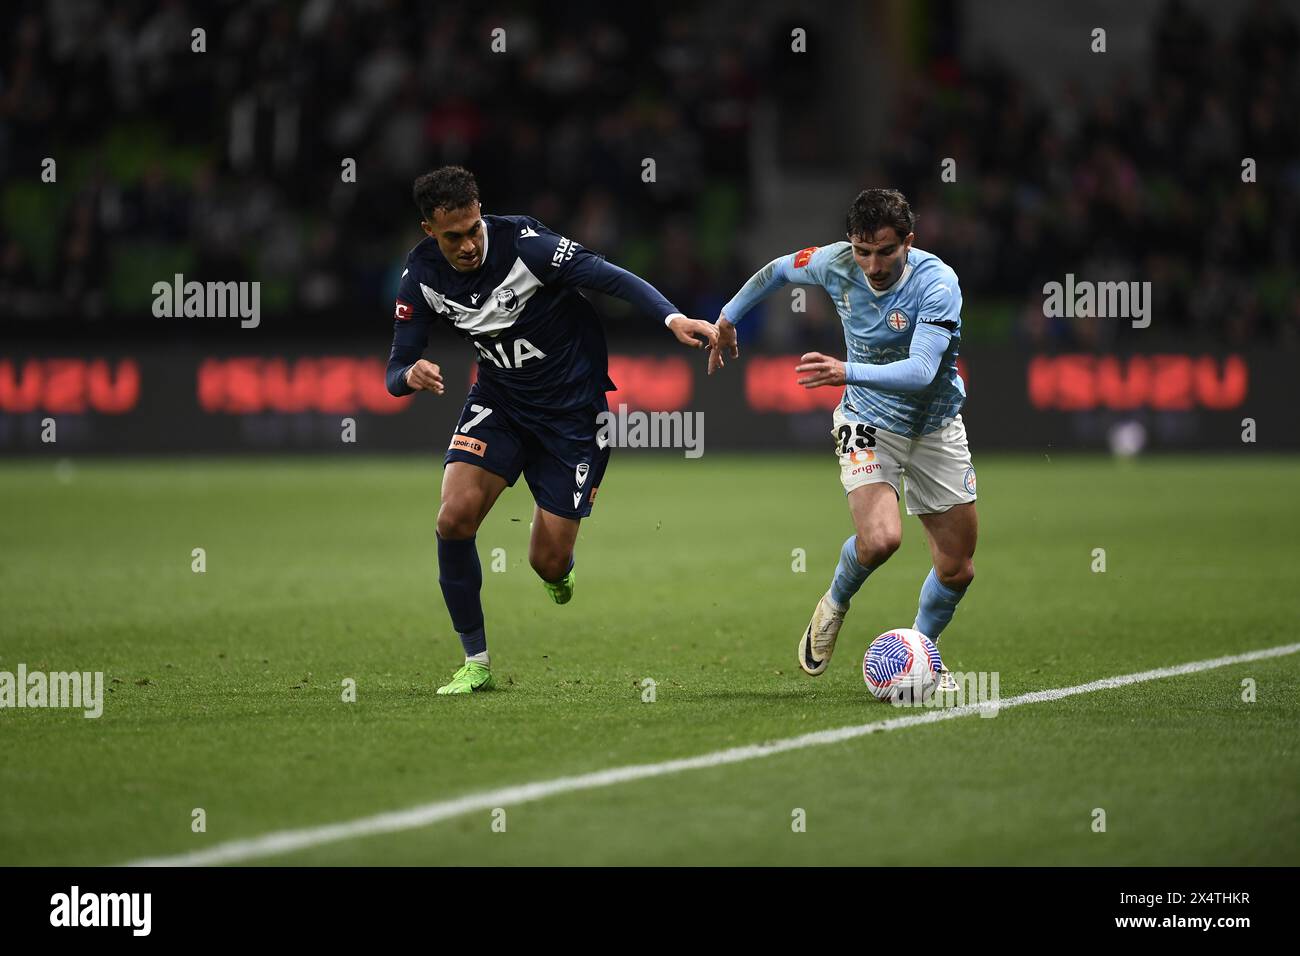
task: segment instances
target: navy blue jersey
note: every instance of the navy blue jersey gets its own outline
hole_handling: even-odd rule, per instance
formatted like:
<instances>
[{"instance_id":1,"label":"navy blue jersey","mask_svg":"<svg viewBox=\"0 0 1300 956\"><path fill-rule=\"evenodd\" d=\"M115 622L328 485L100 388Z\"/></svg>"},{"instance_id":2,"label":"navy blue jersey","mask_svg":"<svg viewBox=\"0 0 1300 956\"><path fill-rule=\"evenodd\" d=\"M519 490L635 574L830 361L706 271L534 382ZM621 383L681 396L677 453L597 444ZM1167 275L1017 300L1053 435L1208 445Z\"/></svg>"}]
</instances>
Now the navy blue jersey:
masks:
<instances>
[{"instance_id":1,"label":"navy blue jersey","mask_svg":"<svg viewBox=\"0 0 1300 956\"><path fill-rule=\"evenodd\" d=\"M397 298L392 349L387 370L388 391L397 396L413 392L404 380L407 369L423 356L432 323L442 320L471 343L478 355L480 384L531 420L544 420L546 413L587 407L615 387L607 375L607 347L596 311L578 287L593 288L628 300L660 322L679 311L650 285L527 216L484 216L485 247L482 265L470 272L458 272L446 259L432 236L422 240L408 255Z\"/></svg>"}]
</instances>

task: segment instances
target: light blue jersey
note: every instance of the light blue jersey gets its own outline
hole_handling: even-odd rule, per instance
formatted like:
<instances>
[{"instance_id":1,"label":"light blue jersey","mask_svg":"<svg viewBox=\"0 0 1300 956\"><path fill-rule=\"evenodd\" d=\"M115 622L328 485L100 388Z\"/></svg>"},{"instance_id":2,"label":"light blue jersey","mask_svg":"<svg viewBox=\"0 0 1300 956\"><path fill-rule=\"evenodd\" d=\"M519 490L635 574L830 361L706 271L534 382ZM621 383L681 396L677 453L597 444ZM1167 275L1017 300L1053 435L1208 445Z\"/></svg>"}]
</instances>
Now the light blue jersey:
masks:
<instances>
[{"instance_id":1,"label":"light blue jersey","mask_svg":"<svg viewBox=\"0 0 1300 956\"><path fill-rule=\"evenodd\" d=\"M959 414L965 399L965 387L956 367L960 338L962 300L956 273L936 256L912 247L903 272L896 284L881 293L872 288L855 260L850 242L842 241L827 246L811 248L774 260L752 277L722 311L733 324L766 295L789 283L823 286L831 298L844 325L849 379L842 402L845 417L912 439L939 429ZM925 370L919 378L910 373L919 368ZM904 362L888 370L879 367Z\"/></svg>"}]
</instances>

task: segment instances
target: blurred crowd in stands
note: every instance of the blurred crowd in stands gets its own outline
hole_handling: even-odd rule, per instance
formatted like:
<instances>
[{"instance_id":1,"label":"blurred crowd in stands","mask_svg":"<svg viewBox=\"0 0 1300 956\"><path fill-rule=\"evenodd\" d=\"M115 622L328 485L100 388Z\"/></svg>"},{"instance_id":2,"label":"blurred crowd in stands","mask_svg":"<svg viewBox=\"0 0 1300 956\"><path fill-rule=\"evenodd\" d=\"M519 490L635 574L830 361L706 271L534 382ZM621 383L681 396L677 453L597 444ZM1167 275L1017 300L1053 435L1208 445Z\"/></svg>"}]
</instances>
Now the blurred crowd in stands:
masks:
<instances>
[{"instance_id":1,"label":"blurred crowd in stands","mask_svg":"<svg viewBox=\"0 0 1300 956\"><path fill-rule=\"evenodd\" d=\"M745 261L737 238L756 214L750 130L788 32L784 22L678 5L668 14L642 4L583 4L556 18L519 3L506 13L419 2L305 0L301 4L53 1L10 4L0 45L0 322L35 327L49 321L99 326L148 311L152 283L180 271L191 278L260 279L263 310L335 332L367 334L385 321L405 250L420 238L409 182L430 166L457 161L477 172L487 212L529 213L651 280L687 311L709 318L759 263ZM1224 8L1231 25L1215 29L1178 0L1166 0L1153 32L1146 72L1120 75L1099 91L1038 89L1000 63L925 56L902 93L879 165L919 213L917 244L946 258L961 274L970 334L1047 346L1107 345L1124 323L1044 318L1041 285L1066 277L1152 281L1155 314L1166 333L1235 346L1257 340L1300 346L1300 154L1296 114L1300 35L1294 10L1271 0ZM37 178L46 156L57 160L57 190ZM957 159L956 183L939 181L943 157ZM1255 161L1257 182L1242 182L1242 160ZM645 158L655 159L655 182L643 183ZM346 159L355 160L355 182L343 181Z\"/></svg>"},{"instance_id":2,"label":"blurred crowd in stands","mask_svg":"<svg viewBox=\"0 0 1300 956\"><path fill-rule=\"evenodd\" d=\"M55 315L113 318L139 311L154 280L179 272L205 278L262 280L263 308L315 316L328 328L357 331L359 315L386 319L405 251L422 237L410 195L413 177L445 161L466 164L479 178L486 212L531 214L627 267L645 273L685 307L717 306L718 269L726 267L749 195L748 139L765 34L757 18L741 24L705 9L662 17L645 5L590 5L559 20L526 12L500 14L419 2L187 3L54 1L5 12L14 29L0 43L0 314L42 320ZM36 179L46 156L56 157L58 181L73 189L48 189ZM194 52L193 28L203 27L205 52ZM344 159L355 160L355 182L344 182ZM650 184L644 158L656 160Z\"/></svg>"},{"instance_id":3,"label":"blurred crowd in stands","mask_svg":"<svg viewBox=\"0 0 1300 956\"><path fill-rule=\"evenodd\" d=\"M1072 273L1079 279L1152 282L1153 327L1195 341L1235 346L1258 340L1300 346L1300 289L1295 268L1300 257L1300 41L1295 6L1260 0L1222 7L1228 26L1217 31L1180 0L1166 0L1154 24L1144 73L1118 76L1092 96L1077 88L1037 90L999 64L934 63L929 82L910 86L906 105L897 111L886 168L920 213L917 244L953 263L962 281L969 329L982 303L1016 293L1017 307L987 318L1009 325L1008 333L1033 346L1092 347L1139 334L1127 323L1091 318L1045 318L1042 286ZM957 182L939 182L939 157L957 158ZM1242 182L1245 158L1254 159L1256 182Z\"/></svg>"}]
</instances>

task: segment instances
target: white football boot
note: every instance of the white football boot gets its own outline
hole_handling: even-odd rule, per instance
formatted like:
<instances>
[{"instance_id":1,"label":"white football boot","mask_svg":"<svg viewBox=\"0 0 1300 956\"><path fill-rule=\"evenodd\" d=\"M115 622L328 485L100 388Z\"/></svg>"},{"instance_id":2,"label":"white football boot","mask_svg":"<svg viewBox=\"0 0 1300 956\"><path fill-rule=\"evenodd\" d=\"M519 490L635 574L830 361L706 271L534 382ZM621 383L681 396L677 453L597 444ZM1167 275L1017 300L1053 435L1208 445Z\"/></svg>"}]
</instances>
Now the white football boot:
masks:
<instances>
[{"instance_id":1,"label":"white football boot","mask_svg":"<svg viewBox=\"0 0 1300 956\"><path fill-rule=\"evenodd\" d=\"M826 668L833 654L837 637L844 620L847 609L836 605L829 590L819 601L809 624L799 641L798 658L800 667L810 676L819 676Z\"/></svg>"},{"instance_id":2,"label":"white football boot","mask_svg":"<svg viewBox=\"0 0 1300 956\"><path fill-rule=\"evenodd\" d=\"M949 670L945 664L941 664L940 673L936 689L937 693L955 693L959 690L959 686ZM913 629L919 631L918 622L914 622ZM937 646L937 642L932 641Z\"/></svg>"},{"instance_id":3,"label":"white football boot","mask_svg":"<svg viewBox=\"0 0 1300 956\"><path fill-rule=\"evenodd\" d=\"M947 665L941 665L940 675L937 687L938 693L955 693L959 690L959 686L946 666Z\"/></svg>"}]
</instances>

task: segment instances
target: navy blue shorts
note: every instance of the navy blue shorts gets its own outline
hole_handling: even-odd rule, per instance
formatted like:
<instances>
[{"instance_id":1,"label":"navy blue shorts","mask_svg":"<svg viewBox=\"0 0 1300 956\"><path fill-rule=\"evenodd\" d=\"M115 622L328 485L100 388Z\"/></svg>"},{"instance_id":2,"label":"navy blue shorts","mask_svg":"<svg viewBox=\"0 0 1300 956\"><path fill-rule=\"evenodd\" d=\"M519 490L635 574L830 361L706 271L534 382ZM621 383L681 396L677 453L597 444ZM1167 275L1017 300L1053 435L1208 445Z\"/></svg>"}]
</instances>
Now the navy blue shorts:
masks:
<instances>
[{"instance_id":1,"label":"navy blue shorts","mask_svg":"<svg viewBox=\"0 0 1300 956\"><path fill-rule=\"evenodd\" d=\"M475 383L471 388L443 463L467 462L497 474L513 486L522 472L539 508L559 516L577 519L589 516L610 456L608 442L597 442L598 415L609 407L603 393L594 404L577 410L544 413L544 417L532 418L485 392Z\"/></svg>"}]
</instances>

